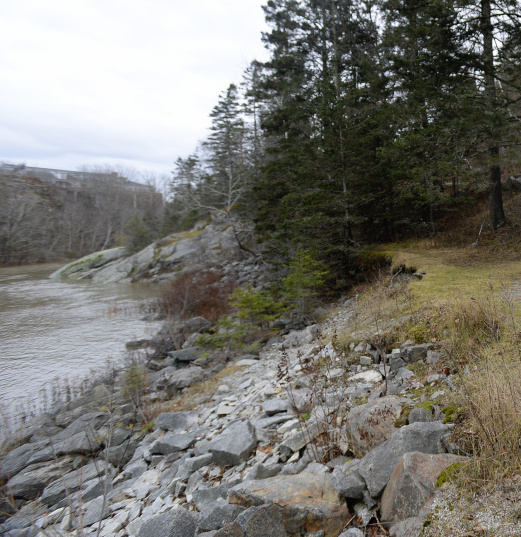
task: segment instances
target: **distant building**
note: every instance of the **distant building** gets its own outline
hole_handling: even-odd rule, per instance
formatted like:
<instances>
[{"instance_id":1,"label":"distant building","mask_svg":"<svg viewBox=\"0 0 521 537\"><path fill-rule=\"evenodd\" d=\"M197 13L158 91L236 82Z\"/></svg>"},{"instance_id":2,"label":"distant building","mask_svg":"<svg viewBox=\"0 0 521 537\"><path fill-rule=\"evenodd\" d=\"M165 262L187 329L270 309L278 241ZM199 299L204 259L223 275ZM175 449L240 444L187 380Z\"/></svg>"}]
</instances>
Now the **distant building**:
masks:
<instances>
[{"instance_id":1,"label":"distant building","mask_svg":"<svg viewBox=\"0 0 521 537\"><path fill-rule=\"evenodd\" d=\"M6 163L0 163L0 174L17 177L26 180L35 180L44 186L51 185L71 193L75 200L83 193L101 192L108 187L133 194L132 205L136 208L144 203L144 198L156 197L162 198L153 186L131 181L115 172L109 173L103 173L65 170L44 168L27 166L23 164L18 165ZM96 194L96 205L99 198Z\"/></svg>"},{"instance_id":2,"label":"distant building","mask_svg":"<svg viewBox=\"0 0 521 537\"><path fill-rule=\"evenodd\" d=\"M93 184L101 181L108 182L125 190L131 192L140 193L153 192L154 188L152 186L131 181L125 177L121 176L116 172L108 173L102 173L64 170L33 167L27 166L23 164L17 165L5 163L0 163L0 173L7 174L12 174L25 177L37 179L45 183L52 184L66 189L79 191L92 188Z\"/></svg>"}]
</instances>

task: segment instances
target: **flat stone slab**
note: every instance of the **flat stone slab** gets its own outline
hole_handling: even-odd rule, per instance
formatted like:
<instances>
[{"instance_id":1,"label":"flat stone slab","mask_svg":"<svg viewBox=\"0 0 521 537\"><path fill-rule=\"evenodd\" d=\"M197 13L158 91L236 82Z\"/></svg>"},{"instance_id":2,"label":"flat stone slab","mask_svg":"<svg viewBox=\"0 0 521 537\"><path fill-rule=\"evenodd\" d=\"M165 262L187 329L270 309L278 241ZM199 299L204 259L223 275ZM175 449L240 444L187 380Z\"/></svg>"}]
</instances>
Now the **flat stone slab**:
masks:
<instances>
[{"instance_id":1,"label":"flat stone slab","mask_svg":"<svg viewBox=\"0 0 521 537\"><path fill-rule=\"evenodd\" d=\"M198 413L191 411L182 411L180 412L172 412L162 413L156 418L155 423L156 427L165 430L175 432L180 432L192 426L197 421Z\"/></svg>"},{"instance_id":2,"label":"flat stone slab","mask_svg":"<svg viewBox=\"0 0 521 537\"><path fill-rule=\"evenodd\" d=\"M171 432L155 441L150 448L150 452L153 454L167 455L173 453L186 450L194 445L196 439L193 435Z\"/></svg>"},{"instance_id":3,"label":"flat stone slab","mask_svg":"<svg viewBox=\"0 0 521 537\"><path fill-rule=\"evenodd\" d=\"M290 402L286 399L277 398L273 398L266 401L262 404L262 408L265 413L269 416L280 413L287 412L291 407Z\"/></svg>"}]
</instances>

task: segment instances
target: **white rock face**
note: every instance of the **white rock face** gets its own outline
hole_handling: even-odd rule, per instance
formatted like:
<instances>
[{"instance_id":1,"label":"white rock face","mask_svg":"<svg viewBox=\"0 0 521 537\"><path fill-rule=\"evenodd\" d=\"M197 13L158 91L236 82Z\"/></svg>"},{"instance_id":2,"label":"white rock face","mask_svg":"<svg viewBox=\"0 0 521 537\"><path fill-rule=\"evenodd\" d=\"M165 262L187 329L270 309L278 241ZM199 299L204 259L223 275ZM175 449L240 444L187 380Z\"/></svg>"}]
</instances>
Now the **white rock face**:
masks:
<instances>
[{"instance_id":1,"label":"white rock face","mask_svg":"<svg viewBox=\"0 0 521 537\"><path fill-rule=\"evenodd\" d=\"M379 382L383 380L382 374L378 371L372 369L370 370L364 371L353 376L348 379L350 382L359 383L375 383Z\"/></svg>"}]
</instances>

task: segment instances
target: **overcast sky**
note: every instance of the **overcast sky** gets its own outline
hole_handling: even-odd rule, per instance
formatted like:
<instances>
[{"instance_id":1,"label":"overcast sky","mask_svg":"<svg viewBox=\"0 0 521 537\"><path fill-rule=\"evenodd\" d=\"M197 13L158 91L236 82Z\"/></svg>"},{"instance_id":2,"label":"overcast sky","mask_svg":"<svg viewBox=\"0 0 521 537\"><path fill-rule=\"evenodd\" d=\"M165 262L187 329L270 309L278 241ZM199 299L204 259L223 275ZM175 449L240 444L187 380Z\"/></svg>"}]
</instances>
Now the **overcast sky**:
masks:
<instances>
[{"instance_id":1,"label":"overcast sky","mask_svg":"<svg viewBox=\"0 0 521 537\"><path fill-rule=\"evenodd\" d=\"M261 31L266 30L262 10L263 0L0 0L0 161L73 170L83 165L117 164L168 175L177 156L187 156L206 135L209 124L209 114L217 102L219 94L231 83L240 83L243 71L253 59L264 59L265 54L261 41Z\"/></svg>"}]
</instances>

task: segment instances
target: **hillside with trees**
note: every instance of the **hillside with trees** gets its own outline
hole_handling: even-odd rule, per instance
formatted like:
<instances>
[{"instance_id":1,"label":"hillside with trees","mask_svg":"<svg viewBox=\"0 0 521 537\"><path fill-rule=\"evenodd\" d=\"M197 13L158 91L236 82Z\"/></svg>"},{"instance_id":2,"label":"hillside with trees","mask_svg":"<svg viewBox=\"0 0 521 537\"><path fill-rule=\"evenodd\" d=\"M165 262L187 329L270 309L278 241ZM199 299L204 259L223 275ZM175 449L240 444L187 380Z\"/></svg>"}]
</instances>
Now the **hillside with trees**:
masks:
<instances>
[{"instance_id":1,"label":"hillside with trees","mask_svg":"<svg viewBox=\"0 0 521 537\"><path fill-rule=\"evenodd\" d=\"M18 264L78 257L114 246L127 246L131 253L144 247L161 234L163 222L163 199L153 186L139 185L111 172L70 172L70 175L86 176L86 180L76 183L46 180L46 170L41 168L40 178L38 172L22 167L13 170L5 165L0 172L0 264Z\"/></svg>"}]
</instances>

